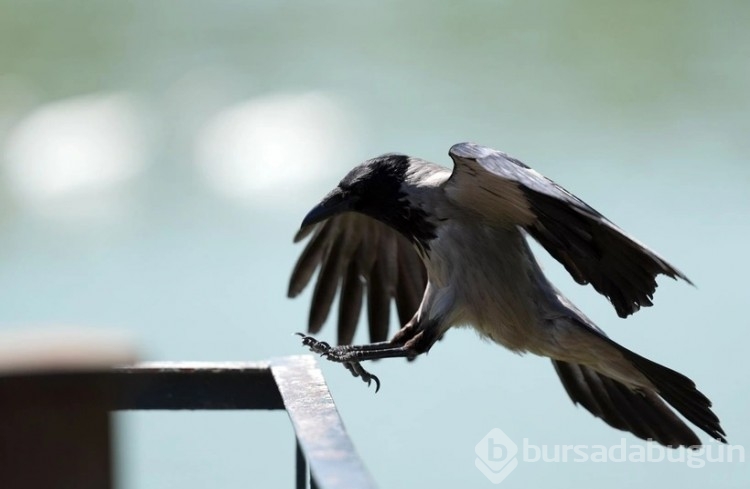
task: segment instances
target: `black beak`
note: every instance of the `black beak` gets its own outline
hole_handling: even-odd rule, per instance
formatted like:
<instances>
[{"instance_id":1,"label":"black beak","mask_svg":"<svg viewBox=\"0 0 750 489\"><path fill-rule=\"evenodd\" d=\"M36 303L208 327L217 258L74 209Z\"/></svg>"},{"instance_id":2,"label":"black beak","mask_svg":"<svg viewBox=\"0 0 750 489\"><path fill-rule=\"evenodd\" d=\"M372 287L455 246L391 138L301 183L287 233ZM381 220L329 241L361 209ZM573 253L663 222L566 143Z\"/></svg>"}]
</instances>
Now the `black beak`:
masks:
<instances>
[{"instance_id":1,"label":"black beak","mask_svg":"<svg viewBox=\"0 0 750 489\"><path fill-rule=\"evenodd\" d=\"M341 213L352 210L352 206L355 200L353 197L345 195L340 189L336 188L330 193L315 207L305 216L301 225L301 229L317 223Z\"/></svg>"}]
</instances>

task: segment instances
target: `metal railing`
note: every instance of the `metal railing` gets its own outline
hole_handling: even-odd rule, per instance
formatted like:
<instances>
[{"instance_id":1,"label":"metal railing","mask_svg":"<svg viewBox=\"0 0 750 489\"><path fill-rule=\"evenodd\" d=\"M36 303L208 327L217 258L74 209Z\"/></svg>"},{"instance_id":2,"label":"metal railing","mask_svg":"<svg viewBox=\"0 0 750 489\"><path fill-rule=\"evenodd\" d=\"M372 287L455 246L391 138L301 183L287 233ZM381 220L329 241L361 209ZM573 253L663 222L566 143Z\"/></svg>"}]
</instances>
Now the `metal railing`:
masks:
<instances>
[{"instance_id":1,"label":"metal railing","mask_svg":"<svg viewBox=\"0 0 750 489\"><path fill-rule=\"evenodd\" d=\"M50 482L71 481L66 487L111 487L110 426L108 412L123 410L205 410L286 409L296 434L296 487L329 489L375 488L375 484L362 463L345 429L322 374L313 356L286 357L258 363L232 362L171 362L145 363L99 371L20 373L0 373L0 482L3 488L24 488L47 487ZM65 453L66 463L54 464L60 453ZM83 460L83 465L73 463L77 457ZM69 432L75 428L75 437Z\"/></svg>"}]
</instances>

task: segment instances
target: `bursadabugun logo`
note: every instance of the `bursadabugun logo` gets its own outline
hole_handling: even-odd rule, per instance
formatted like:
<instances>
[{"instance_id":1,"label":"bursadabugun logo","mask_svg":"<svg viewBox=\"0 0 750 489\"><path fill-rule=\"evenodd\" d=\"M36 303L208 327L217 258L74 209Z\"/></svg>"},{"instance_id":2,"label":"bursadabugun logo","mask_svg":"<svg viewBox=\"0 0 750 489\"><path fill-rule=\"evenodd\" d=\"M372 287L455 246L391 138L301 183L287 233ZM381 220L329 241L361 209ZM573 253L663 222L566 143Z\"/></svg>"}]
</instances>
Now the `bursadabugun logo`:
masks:
<instances>
[{"instance_id":1,"label":"bursadabugun logo","mask_svg":"<svg viewBox=\"0 0 750 489\"><path fill-rule=\"evenodd\" d=\"M498 484L504 480L518 465L518 460L516 456L518 452L518 446L501 430L495 427L483 437L475 447L475 452L477 456L475 460L475 465L493 484Z\"/></svg>"},{"instance_id":2,"label":"bursadabugun logo","mask_svg":"<svg viewBox=\"0 0 750 489\"><path fill-rule=\"evenodd\" d=\"M698 447L673 449L664 447L652 441L631 443L623 437L616 445L584 445L534 444L524 437L520 447L498 428L494 428L485 435L475 447L476 458L475 465L492 483L499 484L519 466L519 458L524 464L541 462L552 463L623 463L681 463L693 469L699 469L710 463L745 463L745 446L713 443Z\"/></svg>"}]
</instances>

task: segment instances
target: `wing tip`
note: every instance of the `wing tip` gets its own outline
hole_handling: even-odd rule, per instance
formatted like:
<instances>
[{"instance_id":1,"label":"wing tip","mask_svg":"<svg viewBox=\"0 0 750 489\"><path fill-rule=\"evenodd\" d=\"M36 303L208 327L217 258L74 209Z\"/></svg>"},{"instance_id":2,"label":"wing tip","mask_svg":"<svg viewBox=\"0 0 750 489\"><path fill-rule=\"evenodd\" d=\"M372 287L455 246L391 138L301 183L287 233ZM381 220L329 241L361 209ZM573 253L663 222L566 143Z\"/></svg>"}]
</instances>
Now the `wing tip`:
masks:
<instances>
[{"instance_id":1,"label":"wing tip","mask_svg":"<svg viewBox=\"0 0 750 489\"><path fill-rule=\"evenodd\" d=\"M691 280L684 274L678 270L675 269L675 274L671 277L675 280L680 279L692 286L697 288L697 287L693 281Z\"/></svg>"},{"instance_id":2,"label":"wing tip","mask_svg":"<svg viewBox=\"0 0 750 489\"><path fill-rule=\"evenodd\" d=\"M287 290L287 298L288 298L292 299L297 297L301 291L300 287L295 287L293 283L290 283Z\"/></svg>"},{"instance_id":3,"label":"wing tip","mask_svg":"<svg viewBox=\"0 0 750 489\"><path fill-rule=\"evenodd\" d=\"M313 231L317 224L312 225L304 226L299 229L295 234L293 238L293 243L298 243L307 237Z\"/></svg>"}]
</instances>

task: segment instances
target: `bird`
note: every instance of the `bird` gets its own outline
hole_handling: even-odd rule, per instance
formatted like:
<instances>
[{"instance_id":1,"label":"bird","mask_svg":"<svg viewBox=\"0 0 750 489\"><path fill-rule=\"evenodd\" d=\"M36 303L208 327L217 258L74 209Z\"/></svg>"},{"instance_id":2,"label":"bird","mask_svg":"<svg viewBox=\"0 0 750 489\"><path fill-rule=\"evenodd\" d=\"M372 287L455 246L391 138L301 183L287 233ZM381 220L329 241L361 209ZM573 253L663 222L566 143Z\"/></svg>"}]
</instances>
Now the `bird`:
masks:
<instances>
[{"instance_id":1,"label":"bird","mask_svg":"<svg viewBox=\"0 0 750 489\"><path fill-rule=\"evenodd\" d=\"M473 327L481 336L518 354L529 353L549 358L570 399L611 426L668 447L701 447L701 440L678 414L719 442L728 442L710 401L688 377L633 352L611 339L549 282L531 250L528 238L536 240L581 285L589 284L609 301L622 319L652 304L658 274L693 283L680 271L567 190L510 155L475 143L458 143L449 148L453 169L395 152L382 155L356 166L305 216L294 241L308 240L291 274L288 297L298 296L317 273L309 315L308 334L317 334L328 318L334 298L339 293L337 347L300 332L303 345L333 362L341 363L356 377L380 389L380 380L360 365L363 361L400 357L412 360L430 350L451 327ZM354 332L366 300L370 344L353 345ZM402 327L388 340L389 316L394 303Z\"/></svg>"}]
</instances>

